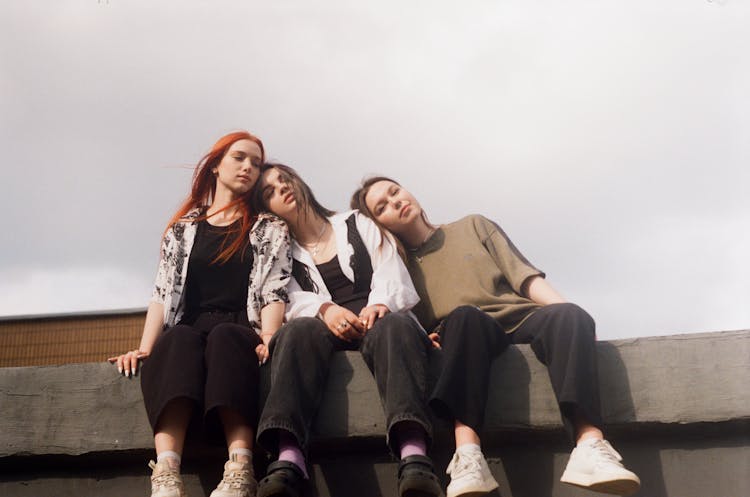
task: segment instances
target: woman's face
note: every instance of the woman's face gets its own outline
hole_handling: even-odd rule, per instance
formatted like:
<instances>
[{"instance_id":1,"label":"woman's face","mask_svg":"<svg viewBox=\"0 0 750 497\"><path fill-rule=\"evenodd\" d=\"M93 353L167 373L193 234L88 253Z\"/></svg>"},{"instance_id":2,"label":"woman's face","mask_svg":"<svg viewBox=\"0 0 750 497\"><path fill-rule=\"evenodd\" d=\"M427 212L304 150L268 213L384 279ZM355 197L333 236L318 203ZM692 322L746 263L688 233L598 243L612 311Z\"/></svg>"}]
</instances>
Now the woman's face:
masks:
<instances>
[{"instance_id":1,"label":"woman's face","mask_svg":"<svg viewBox=\"0 0 750 497\"><path fill-rule=\"evenodd\" d=\"M296 200L292 186L281 178L279 172L276 168L270 168L263 173L260 185L263 203L269 211L275 214L281 218L288 221L292 215L296 214L297 210L297 205Z\"/></svg>"},{"instance_id":2,"label":"woman's face","mask_svg":"<svg viewBox=\"0 0 750 497\"><path fill-rule=\"evenodd\" d=\"M246 194L252 189L259 177L260 171L259 167L262 161L262 152L258 144L248 139L243 139L235 142L229 147L217 166L213 168L213 172L216 177L217 187L217 192L221 189L227 189L236 197Z\"/></svg>"},{"instance_id":3,"label":"woman's face","mask_svg":"<svg viewBox=\"0 0 750 497\"><path fill-rule=\"evenodd\" d=\"M397 234L401 233L422 216L422 209L415 197L396 183L384 180L372 184L365 198L365 203L372 216L387 229Z\"/></svg>"}]
</instances>

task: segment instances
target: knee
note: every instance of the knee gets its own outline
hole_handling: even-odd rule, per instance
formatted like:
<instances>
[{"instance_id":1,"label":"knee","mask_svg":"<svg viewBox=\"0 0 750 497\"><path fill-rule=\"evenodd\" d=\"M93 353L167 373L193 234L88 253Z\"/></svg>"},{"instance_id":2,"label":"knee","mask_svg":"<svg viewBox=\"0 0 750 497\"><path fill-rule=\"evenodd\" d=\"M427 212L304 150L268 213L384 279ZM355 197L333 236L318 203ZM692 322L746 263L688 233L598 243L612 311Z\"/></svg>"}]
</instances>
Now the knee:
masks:
<instances>
[{"instance_id":1,"label":"knee","mask_svg":"<svg viewBox=\"0 0 750 497\"><path fill-rule=\"evenodd\" d=\"M494 327L494 320L483 311L476 307L468 305L462 305L453 310L444 320L441 335L464 335L490 327Z\"/></svg>"},{"instance_id":2,"label":"knee","mask_svg":"<svg viewBox=\"0 0 750 497\"><path fill-rule=\"evenodd\" d=\"M193 346L202 342L202 335L199 331L188 325L177 325L164 331L156 343L155 347L163 348L164 347L171 348L176 347Z\"/></svg>"},{"instance_id":3,"label":"knee","mask_svg":"<svg viewBox=\"0 0 750 497\"><path fill-rule=\"evenodd\" d=\"M231 323L222 323L212 328L207 338L207 343L209 346L221 343L233 343L242 341L246 334L251 333L252 331L244 327Z\"/></svg>"},{"instance_id":4,"label":"knee","mask_svg":"<svg viewBox=\"0 0 750 497\"><path fill-rule=\"evenodd\" d=\"M404 313L388 313L377 321L375 326L365 337L366 339L370 337L374 338L385 339L392 343L403 344L421 340L425 334L416 322L408 315Z\"/></svg>"},{"instance_id":5,"label":"knee","mask_svg":"<svg viewBox=\"0 0 750 497\"><path fill-rule=\"evenodd\" d=\"M596 336L595 331L595 324L594 320L588 312L576 304L572 303L563 303L559 304L554 304L550 306L554 316L563 323L567 329L578 337L583 340L595 340Z\"/></svg>"},{"instance_id":6,"label":"knee","mask_svg":"<svg viewBox=\"0 0 750 497\"><path fill-rule=\"evenodd\" d=\"M327 331L323 322L316 318L304 317L296 318L282 326L276 333L273 339L273 347L310 347L318 340L325 337L323 331Z\"/></svg>"}]
</instances>

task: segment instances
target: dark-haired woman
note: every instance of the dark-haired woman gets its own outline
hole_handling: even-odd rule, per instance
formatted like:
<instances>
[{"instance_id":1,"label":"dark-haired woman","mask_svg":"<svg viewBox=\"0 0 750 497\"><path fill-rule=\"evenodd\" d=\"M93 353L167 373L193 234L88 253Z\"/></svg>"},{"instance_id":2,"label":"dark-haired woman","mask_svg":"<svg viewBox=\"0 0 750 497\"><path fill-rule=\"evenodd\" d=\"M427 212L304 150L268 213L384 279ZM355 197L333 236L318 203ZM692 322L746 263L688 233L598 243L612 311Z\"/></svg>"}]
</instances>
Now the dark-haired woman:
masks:
<instances>
[{"instance_id":1,"label":"dark-haired woman","mask_svg":"<svg viewBox=\"0 0 750 497\"><path fill-rule=\"evenodd\" d=\"M148 417L153 429L157 461L148 463L152 469L152 497L185 497L180 474L180 462L187 430L194 412L201 413L208 434L223 430L229 453L222 481L212 493L211 497L255 497L256 486L251 458L258 407L258 365L268 357L267 344L282 322L287 297L286 288L291 268L288 230L282 221L269 214L258 214L251 208L251 198L264 158L263 142L247 132L237 132L221 137L198 164L194 173L191 193L169 223L162 240L161 254L153 297L149 306L139 348L109 359L127 377L135 375L141 360L141 384Z\"/></svg>"},{"instance_id":2,"label":"dark-haired woman","mask_svg":"<svg viewBox=\"0 0 750 497\"><path fill-rule=\"evenodd\" d=\"M271 341L271 388L259 424L257 442L279 458L269 466L267 476L259 482L258 497L297 497L306 485L308 474L305 458L311 424L319 405L332 354L338 350L359 350L375 378L386 416L387 443L392 452L399 457L399 496L404 497L435 497L443 495L426 452L432 429L426 406L427 357L432 343L408 310L419 300L407 272L392 243L381 238L378 228L370 219L356 212L336 214L320 205L304 181L288 166L273 164L265 167L257 194L263 206L287 222L292 236L294 275L289 286L288 324L281 328Z\"/></svg>"},{"instance_id":3,"label":"dark-haired woman","mask_svg":"<svg viewBox=\"0 0 750 497\"><path fill-rule=\"evenodd\" d=\"M407 265L422 301L413 311L443 350L444 368L429 402L435 411L454 421L456 450L448 469L451 479L447 494L451 497L488 492L497 487L480 448L479 434L482 429L491 361L511 343L529 343L536 355L547 367L566 430L575 446L561 481L595 491L627 495L638 490L640 482L636 475L622 466L620 456L603 437L595 348L595 327L593 319L581 308L565 301L545 279L543 274L523 257L498 225L477 214L442 226L432 226L417 200L396 182L386 177L376 177L365 181L352 197L351 205L365 213L398 238L407 249Z\"/></svg>"}]
</instances>

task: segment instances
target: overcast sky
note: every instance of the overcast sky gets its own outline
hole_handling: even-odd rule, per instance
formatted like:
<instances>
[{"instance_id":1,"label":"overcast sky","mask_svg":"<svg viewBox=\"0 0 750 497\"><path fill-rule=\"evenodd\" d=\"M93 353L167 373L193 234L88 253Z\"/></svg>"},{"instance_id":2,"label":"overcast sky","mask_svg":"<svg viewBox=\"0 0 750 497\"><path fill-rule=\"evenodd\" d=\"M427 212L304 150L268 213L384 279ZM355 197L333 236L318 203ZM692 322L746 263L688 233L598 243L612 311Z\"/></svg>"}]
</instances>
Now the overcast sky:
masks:
<instances>
[{"instance_id":1,"label":"overcast sky","mask_svg":"<svg viewBox=\"0 0 750 497\"><path fill-rule=\"evenodd\" d=\"M160 233L188 189L193 165L221 134L247 128L264 140L270 157L296 167L326 206L342 211L361 178L374 173L395 176L420 199L434 223L448 222L478 212L500 223L519 248L563 295L585 307L596 319L600 339L750 328L750 97L750 3L736 0L525 1L229 1L37 0L0 3L0 145L2 152L2 242L0 246L0 315L41 314L144 307L149 299L157 262Z\"/></svg>"}]
</instances>

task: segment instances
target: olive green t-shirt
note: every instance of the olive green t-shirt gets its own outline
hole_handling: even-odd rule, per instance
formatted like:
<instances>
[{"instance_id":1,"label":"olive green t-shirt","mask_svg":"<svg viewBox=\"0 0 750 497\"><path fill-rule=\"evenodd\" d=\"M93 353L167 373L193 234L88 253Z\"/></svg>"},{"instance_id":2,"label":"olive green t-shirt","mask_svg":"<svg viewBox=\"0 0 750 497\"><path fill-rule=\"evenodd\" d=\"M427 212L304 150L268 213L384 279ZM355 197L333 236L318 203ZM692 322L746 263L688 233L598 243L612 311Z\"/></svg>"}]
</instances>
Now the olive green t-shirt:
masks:
<instances>
[{"instance_id":1,"label":"olive green t-shirt","mask_svg":"<svg viewBox=\"0 0 750 497\"><path fill-rule=\"evenodd\" d=\"M431 330L455 308L462 305L476 306L490 315L509 333L515 330L524 319L540 306L521 294L522 285L531 276L544 276L543 272L534 267L516 248L499 226L481 215L471 215L455 222L443 225L418 249L408 251L408 269L421 300L413 310L425 329Z\"/></svg>"}]
</instances>

